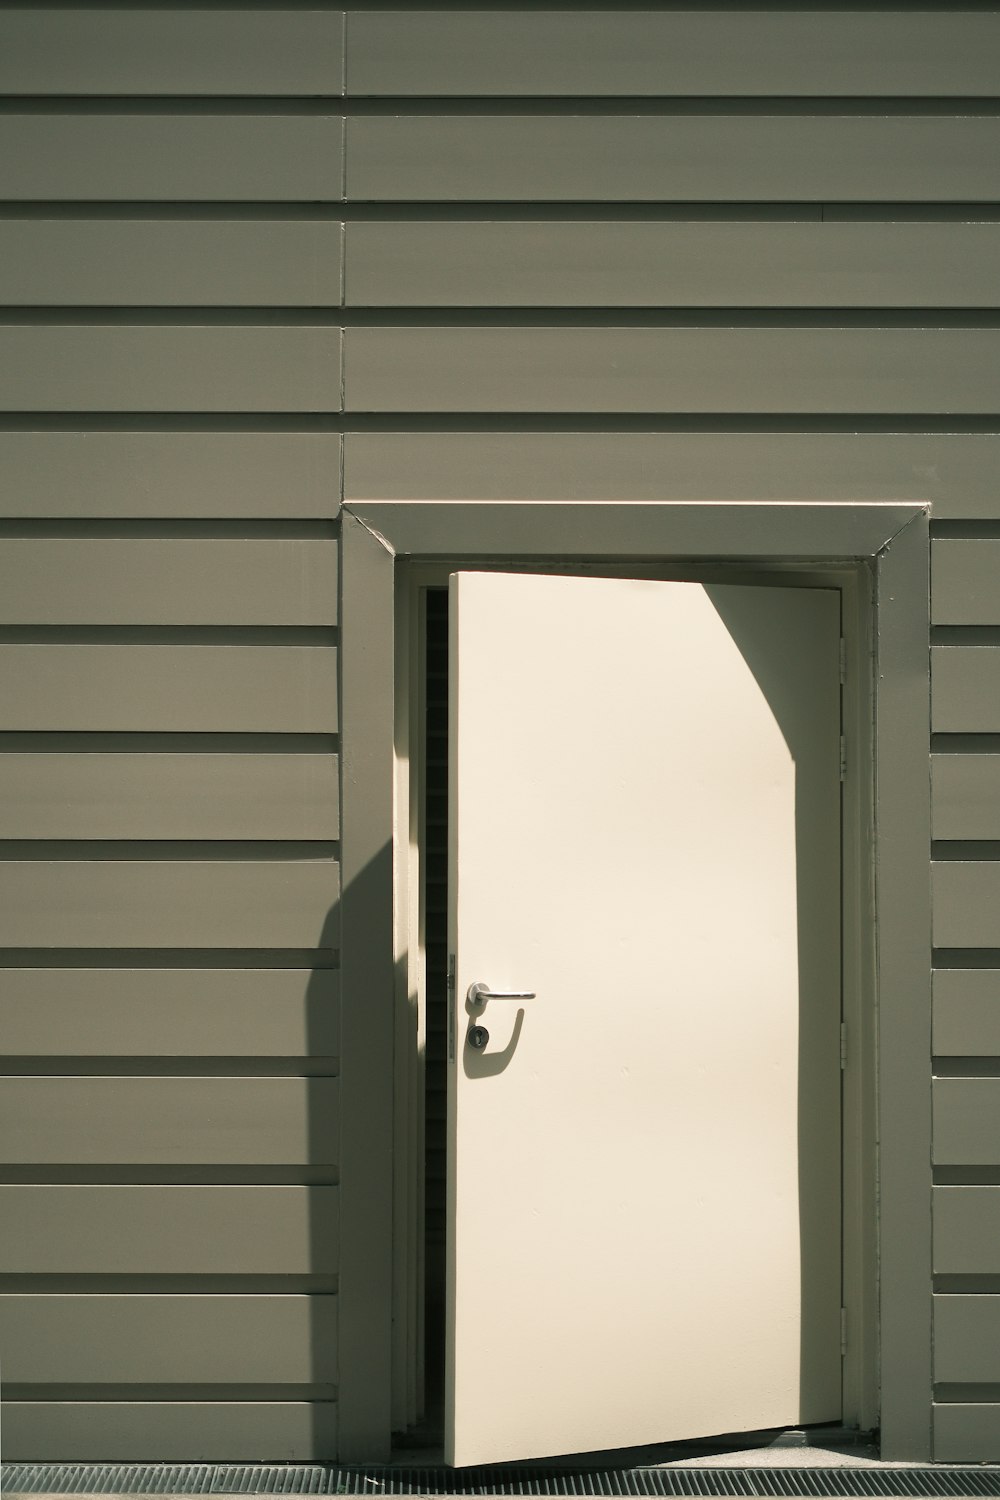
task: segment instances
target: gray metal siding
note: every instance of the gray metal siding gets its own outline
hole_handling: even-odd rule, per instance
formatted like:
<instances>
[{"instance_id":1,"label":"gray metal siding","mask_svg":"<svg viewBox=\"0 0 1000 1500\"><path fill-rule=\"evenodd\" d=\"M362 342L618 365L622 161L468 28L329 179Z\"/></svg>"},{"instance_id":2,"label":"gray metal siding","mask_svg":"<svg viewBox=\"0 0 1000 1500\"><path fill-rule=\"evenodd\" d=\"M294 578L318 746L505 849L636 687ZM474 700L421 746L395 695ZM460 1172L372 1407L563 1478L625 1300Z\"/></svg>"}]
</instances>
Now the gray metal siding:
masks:
<instances>
[{"instance_id":1,"label":"gray metal siding","mask_svg":"<svg viewBox=\"0 0 1000 1500\"><path fill-rule=\"evenodd\" d=\"M337 511L340 491L343 14L324 9L0 8L0 88L12 96L0 126L0 522L0 1041L6 1058L0 1084L0 1326L4 1458L292 1459L335 1456L337 1435L340 1109Z\"/></svg>"},{"instance_id":2,"label":"gray metal siding","mask_svg":"<svg viewBox=\"0 0 1000 1500\"><path fill-rule=\"evenodd\" d=\"M92 1295L76 1298L6 1294L0 1300L0 1333L6 1352L7 1390L22 1391L50 1378L52 1347L58 1347L65 1383L91 1383L120 1388L133 1383L144 1388L189 1383L275 1387L309 1385L316 1376L331 1384L336 1375L336 1298L271 1295L199 1296L196 1301L173 1295Z\"/></svg>"},{"instance_id":3,"label":"gray metal siding","mask_svg":"<svg viewBox=\"0 0 1000 1500\"><path fill-rule=\"evenodd\" d=\"M342 228L336 222L295 219L278 220L16 219L0 220L0 298L6 306L61 306L314 307L336 303L340 297ZM962 261L974 263L978 252L972 243Z\"/></svg>"},{"instance_id":4,"label":"gray metal siding","mask_svg":"<svg viewBox=\"0 0 1000 1500\"><path fill-rule=\"evenodd\" d=\"M942 1274L990 1274L995 1264L995 1247L1000 1227L1000 1189L996 1186L937 1186L933 1192L934 1236L934 1270Z\"/></svg>"},{"instance_id":5,"label":"gray metal siding","mask_svg":"<svg viewBox=\"0 0 1000 1500\"><path fill-rule=\"evenodd\" d=\"M340 93L343 71L343 17L338 11L303 8L245 9L237 19L227 9L139 8L131 12L122 8L12 7L0 13L0 91L14 95L167 95L190 96L326 96Z\"/></svg>"},{"instance_id":6,"label":"gray metal siding","mask_svg":"<svg viewBox=\"0 0 1000 1500\"><path fill-rule=\"evenodd\" d=\"M335 517L346 499L931 500L936 531L933 578L936 1138L937 1255L936 1457L997 1458L996 1371L984 1367L971 1334L999 1315L1000 1261L982 1175L1000 1172L997 880L1000 611L994 580L1000 532L996 248L1000 214L1000 126L995 107L1000 22L988 11L382 11L242 8L0 9L0 193L8 205L0 227L0 580L0 765L4 1078L0 1102L15 1124L1 1193L24 1189L23 1235L41 1243L53 1218L79 1229L52 1261L25 1268L25 1245L0 1234L5 1458L331 1458L337 1443L336 1251L337 621L331 589ZM156 1232L174 1207L214 1191L190 1245ZM347 1079L345 1136L368 1110L369 1081ZM287 1209L287 1231L248 1249L247 1228ZM113 1213L127 1229L103 1265L102 1224Z\"/></svg>"},{"instance_id":7,"label":"gray metal siding","mask_svg":"<svg viewBox=\"0 0 1000 1500\"><path fill-rule=\"evenodd\" d=\"M552 423L552 431L459 422L429 433L396 421L389 432L348 431L345 436L345 500L413 500L418 498L539 501L660 499L721 502L766 501L890 501L915 497L931 501L935 518L961 522L994 522L999 508L996 475L1000 466L1000 435L987 429L955 432L936 420L931 431L898 430L902 423L834 421L822 424L799 418L760 423L761 430L743 430L733 416L711 414L700 431L669 415L658 424L653 414L617 430L607 419Z\"/></svg>"},{"instance_id":8,"label":"gray metal siding","mask_svg":"<svg viewBox=\"0 0 1000 1500\"><path fill-rule=\"evenodd\" d=\"M196 427L178 422L172 430L127 420L110 429L96 426L54 427L43 415L35 423L25 417L8 429L0 427L0 519L164 521L239 520L288 523L329 521L339 509L339 486L330 482L340 471L342 439L338 432L319 430L246 429L209 418Z\"/></svg>"},{"instance_id":9,"label":"gray metal siding","mask_svg":"<svg viewBox=\"0 0 1000 1500\"><path fill-rule=\"evenodd\" d=\"M724 200L816 204L832 199L869 203L959 203L995 201L1000 189L1000 120L988 116L862 115L702 115L574 116L566 115L426 115L360 116L347 119L347 197L384 202L578 202L651 203L670 199L706 204Z\"/></svg>"},{"instance_id":10,"label":"gray metal siding","mask_svg":"<svg viewBox=\"0 0 1000 1500\"><path fill-rule=\"evenodd\" d=\"M932 646L932 730L944 733L991 733L1000 731L1000 653L993 644L945 644Z\"/></svg>"},{"instance_id":11,"label":"gray metal siding","mask_svg":"<svg viewBox=\"0 0 1000 1500\"><path fill-rule=\"evenodd\" d=\"M300 327L128 326L12 326L0 328L0 411L185 412L321 413L338 404L341 373L341 335L337 329Z\"/></svg>"},{"instance_id":12,"label":"gray metal siding","mask_svg":"<svg viewBox=\"0 0 1000 1500\"><path fill-rule=\"evenodd\" d=\"M138 109L134 113L7 114L0 118L0 191L6 199L27 202L77 201L81 202L180 201L201 203L339 201L342 126L339 118L294 114L183 114L172 112L157 116Z\"/></svg>"},{"instance_id":13,"label":"gray metal siding","mask_svg":"<svg viewBox=\"0 0 1000 1500\"><path fill-rule=\"evenodd\" d=\"M239 754L159 751L106 753L94 750L79 754L48 751L32 753L6 752L3 763L6 774L0 787L0 839L200 839L335 840L339 835L338 764L333 754L244 752Z\"/></svg>"},{"instance_id":14,"label":"gray metal siding","mask_svg":"<svg viewBox=\"0 0 1000 1500\"><path fill-rule=\"evenodd\" d=\"M336 1273L337 1191L335 1187L310 1187L109 1185L102 1186L58 1185L6 1185L0 1188L0 1265L4 1274L187 1275L231 1277L258 1275L307 1277L315 1272ZM314 1223L323 1246L314 1248L312 1233Z\"/></svg>"},{"instance_id":15,"label":"gray metal siding","mask_svg":"<svg viewBox=\"0 0 1000 1500\"><path fill-rule=\"evenodd\" d=\"M331 1078L127 1077L93 1075L85 1077L8 1077L0 1086L0 1111L8 1159L14 1164L33 1167L49 1165L159 1167L306 1167L319 1155L314 1136L324 1136L323 1166L336 1166L336 1080ZM60 1359L57 1341L33 1355L36 1369ZM53 1380L52 1372L37 1380Z\"/></svg>"},{"instance_id":16,"label":"gray metal siding","mask_svg":"<svg viewBox=\"0 0 1000 1500\"><path fill-rule=\"evenodd\" d=\"M565 10L530 14L500 10L350 11L348 18L347 91L359 95L696 97L843 96L856 98L991 94L1000 53L1000 17L965 13L959 27L948 12L910 14L903 26L897 12L855 12L847 25L843 15L804 10L770 13L762 5L750 15L731 10Z\"/></svg>"},{"instance_id":17,"label":"gray metal siding","mask_svg":"<svg viewBox=\"0 0 1000 1500\"><path fill-rule=\"evenodd\" d=\"M337 1404L332 1400L256 1399L244 1402L204 1400L177 1401L166 1391L147 1401L124 1401L109 1397L96 1402L49 1400L14 1400L4 1403L8 1421L20 1435L20 1443L26 1452L113 1455L119 1461L145 1461L152 1451L164 1461L190 1461L190 1454L218 1452L222 1433L228 1461L258 1460L261 1454L303 1457L335 1453L338 1445Z\"/></svg>"},{"instance_id":18,"label":"gray metal siding","mask_svg":"<svg viewBox=\"0 0 1000 1500\"><path fill-rule=\"evenodd\" d=\"M110 538L9 538L0 561L0 624L333 626L337 622L337 544L333 539Z\"/></svg>"},{"instance_id":19,"label":"gray metal siding","mask_svg":"<svg viewBox=\"0 0 1000 1500\"><path fill-rule=\"evenodd\" d=\"M1000 329L727 328L686 326L661 328L348 328L345 337L345 400L347 413L386 412L608 413L743 414L897 414L930 409L942 414L987 414L1000 408Z\"/></svg>"},{"instance_id":20,"label":"gray metal siding","mask_svg":"<svg viewBox=\"0 0 1000 1500\"><path fill-rule=\"evenodd\" d=\"M339 976L336 970L299 967L151 967L144 962L146 955L130 954L125 966L52 969L40 966L5 969L3 1027L5 1051L11 1058L48 1056L55 1058L157 1058L161 1067L174 1068L177 1059L199 1059L198 1067L218 1067L221 1059L253 1058L256 1065L286 1068L297 1063L319 1070L336 1060L339 1041Z\"/></svg>"},{"instance_id":21,"label":"gray metal siding","mask_svg":"<svg viewBox=\"0 0 1000 1500\"><path fill-rule=\"evenodd\" d=\"M996 274L1000 225L990 223L822 222L818 208L812 221L787 217L777 208L772 222L638 220L561 222L551 216L537 221L455 221L359 220L345 225L345 301L348 307L717 308L996 307L1000 296Z\"/></svg>"},{"instance_id":22,"label":"gray metal siding","mask_svg":"<svg viewBox=\"0 0 1000 1500\"><path fill-rule=\"evenodd\" d=\"M935 1055L943 1060L952 1057L969 1058L975 1056L994 1057L1000 1054L1000 988L995 971L987 965L965 968L938 968L933 978L933 1043Z\"/></svg>"},{"instance_id":23,"label":"gray metal siding","mask_svg":"<svg viewBox=\"0 0 1000 1500\"><path fill-rule=\"evenodd\" d=\"M933 831L935 839L949 840L976 840L1000 838L1000 760L993 755L980 753L947 753L932 755L933 809L934 816ZM970 595L973 599L974 580L970 578Z\"/></svg>"},{"instance_id":24,"label":"gray metal siding","mask_svg":"<svg viewBox=\"0 0 1000 1500\"><path fill-rule=\"evenodd\" d=\"M937 1293L938 1358L933 1390L917 1383L906 1393L914 1433L932 1426L939 1459L997 1458L995 1372L983 1371L971 1343L980 1308L995 1318L1000 1265L984 1181L1000 1170L996 1069L1000 1048L997 901L1000 610L996 307L996 15L940 10L655 12L349 11L346 88L366 101L346 123L345 500L925 500L933 503L933 734L935 943L935 1163L925 1183L938 1194L935 1281L926 1280L921 1319ZM931 1092L931 1069L912 1088Z\"/></svg>"},{"instance_id":25,"label":"gray metal siding","mask_svg":"<svg viewBox=\"0 0 1000 1500\"><path fill-rule=\"evenodd\" d=\"M105 639L65 644L59 639L0 645L0 732L37 730L202 733L332 733L337 729L335 649L315 645L268 645L197 643L154 645L144 635L141 641L105 643Z\"/></svg>"}]
</instances>

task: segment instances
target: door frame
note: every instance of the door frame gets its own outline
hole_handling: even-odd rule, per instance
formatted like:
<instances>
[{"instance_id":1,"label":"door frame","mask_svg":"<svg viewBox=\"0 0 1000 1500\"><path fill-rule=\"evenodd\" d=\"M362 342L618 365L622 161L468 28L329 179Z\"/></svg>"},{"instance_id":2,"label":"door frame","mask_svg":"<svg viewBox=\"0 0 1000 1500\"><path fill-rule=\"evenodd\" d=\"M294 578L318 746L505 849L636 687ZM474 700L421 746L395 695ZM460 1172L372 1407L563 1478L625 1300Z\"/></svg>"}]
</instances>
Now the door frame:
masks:
<instances>
[{"instance_id":1,"label":"door frame","mask_svg":"<svg viewBox=\"0 0 1000 1500\"><path fill-rule=\"evenodd\" d=\"M883 1456L918 1461L930 1457L931 1335L930 1189L930 994L929 589L929 506L916 503L777 504L368 501L342 508L341 563L342 994L339 1452L342 1461L386 1461L392 1434L394 1129L397 1012L407 998L406 960L397 943L398 848L407 850L412 833L397 795L398 702L411 672L396 652L397 561L431 562L461 558L464 565L509 566L670 567L685 564L866 575L871 584L872 702L863 706L872 740L871 817L875 922L873 1031L877 1032L879 1293L877 1347ZM858 868L869 863L867 849L855 849Z\"/></svg>"},{"instance_id":2,"label":"door frame","mask_svg":"<svg viewBox=\"0 0 1000 1500\"><path fill-rule=\"evenodd\" d=\"M870 857L873 846L872 735L873 582L870 569L856 564L802 567L794 562L755 566L714 557L709 561L667 559L615 561L518 560L517 571L593 577L640 578L730 585L833 589L840 606L842 755L840 880L841 984L841 1301L845 1349L842 1355L842 1419L845 1427L868 1431L879 1425L878 1346L874 924ZM425 621L421 604L428 589L448 590L449 574L461 570L511 572L508 559L451 557L432 560L398 557L396 569L396 829L409 828L409 851L399 842L394 852L396 981L394 1085L393 1344L393 1431L405 1432L423 1413L425 1090L423 1054L427 1022L423 917Z\"/></svg>"}]
</instances>

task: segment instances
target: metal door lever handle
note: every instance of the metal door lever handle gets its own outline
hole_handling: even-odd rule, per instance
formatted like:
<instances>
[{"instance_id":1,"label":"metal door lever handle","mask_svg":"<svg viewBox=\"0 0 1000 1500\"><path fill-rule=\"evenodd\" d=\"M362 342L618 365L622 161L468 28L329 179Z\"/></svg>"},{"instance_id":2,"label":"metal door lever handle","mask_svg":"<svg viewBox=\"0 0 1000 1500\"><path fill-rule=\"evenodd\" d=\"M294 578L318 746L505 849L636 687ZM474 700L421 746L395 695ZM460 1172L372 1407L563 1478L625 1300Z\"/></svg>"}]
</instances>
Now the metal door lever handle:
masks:
<instances>
[{"instance_id":1,"label":"metal door lever handle","mask_svg":"<svg viewBox=\"0 0 1000 1500\"><path fill-rule=\"evenodd\" d=\"M469 988L467 995L467 1000L470 1005L475 1006L485 1005L486 1001L495 999L514 1000L523 1000L536 998L535 992L498 992L490 990L487 984L480 982L475 982Z\"/></svg>"}]
</instances>

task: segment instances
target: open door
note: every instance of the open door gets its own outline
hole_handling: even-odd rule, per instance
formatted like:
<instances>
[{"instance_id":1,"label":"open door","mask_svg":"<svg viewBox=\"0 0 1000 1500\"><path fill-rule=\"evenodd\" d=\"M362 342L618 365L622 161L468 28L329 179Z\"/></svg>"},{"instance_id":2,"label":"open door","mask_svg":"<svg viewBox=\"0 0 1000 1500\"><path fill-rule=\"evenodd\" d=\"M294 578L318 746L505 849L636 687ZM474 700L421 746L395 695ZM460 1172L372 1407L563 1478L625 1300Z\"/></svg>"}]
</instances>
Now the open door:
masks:
<instances>
[{"instance_id":1,"label":"open door","mask_svg":"<svg viewBox=\"0 0 1000 1500\"><path fill-rule=\"evenodd\" d=\"M466 572L451 576L449 948L455 959L449 1042L448 1244L445 1415L447 1461L459 1466L837 1419L841 1416L839 595L833 590Z\"/></svg>"}]
</instances>

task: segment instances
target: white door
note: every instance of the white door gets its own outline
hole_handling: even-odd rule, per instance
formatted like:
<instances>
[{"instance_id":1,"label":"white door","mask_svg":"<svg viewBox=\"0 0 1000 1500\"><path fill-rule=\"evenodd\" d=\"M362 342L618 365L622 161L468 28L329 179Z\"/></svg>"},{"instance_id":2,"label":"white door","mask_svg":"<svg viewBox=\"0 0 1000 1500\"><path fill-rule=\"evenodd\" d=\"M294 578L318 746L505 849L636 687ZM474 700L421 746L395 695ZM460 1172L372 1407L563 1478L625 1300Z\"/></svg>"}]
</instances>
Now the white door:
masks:
<instances>
[{"instance_id":1,"label":"white door","mask_svg":"<svg viewBox=\"0 0 1000 1500\"><path fill-rule=\"evenodd\" d=\"M446 1455L456 1466L568 1453L840 1418L840 953L839 611L836 591L470 572L451 576L450 948L457 960L449 1077ZM467 1000L473 983L531 998Z\"/></svg>"}]
</instances>

